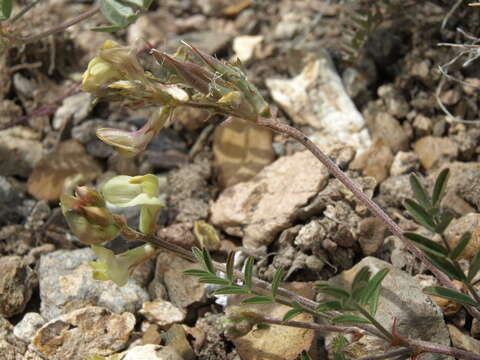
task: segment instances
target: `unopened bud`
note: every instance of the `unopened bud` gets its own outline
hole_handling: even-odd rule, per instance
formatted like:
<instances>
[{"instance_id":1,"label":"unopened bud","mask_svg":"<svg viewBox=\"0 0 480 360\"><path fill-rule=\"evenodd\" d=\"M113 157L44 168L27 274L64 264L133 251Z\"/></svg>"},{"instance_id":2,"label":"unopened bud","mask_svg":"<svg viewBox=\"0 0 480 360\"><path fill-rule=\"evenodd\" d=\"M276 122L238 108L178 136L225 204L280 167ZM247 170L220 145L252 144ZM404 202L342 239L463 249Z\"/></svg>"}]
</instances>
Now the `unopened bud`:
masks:
<instances>
[{"instance_id":1,"label":"unopened bud","mask_svg":"<svg viewBox=\"0 0 480 360\"><path fill-rule=\"evenodd\" d=\"M61 206L62 212L71 230L79 239L82 243L91 244L96 244L114 239L119 234L119 228L113 216L105 206L105 203L98 192L84 187L77 188L76 196L64 195L61 196Z\"/></svg>"}]
</instances>

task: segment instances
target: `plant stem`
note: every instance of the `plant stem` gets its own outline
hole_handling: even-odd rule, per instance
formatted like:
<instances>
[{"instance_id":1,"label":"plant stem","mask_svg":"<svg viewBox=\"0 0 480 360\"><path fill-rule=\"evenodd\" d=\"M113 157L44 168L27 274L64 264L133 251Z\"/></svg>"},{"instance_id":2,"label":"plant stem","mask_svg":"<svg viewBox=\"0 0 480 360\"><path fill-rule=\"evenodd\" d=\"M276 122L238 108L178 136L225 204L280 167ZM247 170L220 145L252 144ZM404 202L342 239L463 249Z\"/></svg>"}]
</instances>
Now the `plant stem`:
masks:
<instances>
[{"instance_id":1,"label":"plant stem","mask_svg":"<svg viewBox=\"0 0 480 360\"><path fill-rule=\"evenodd\" d=\"M467 287L469 291L474 298L480 308L480 297L478 293L474 287L470 282L466 282L465 284Z\"/></svg>"},{"instance_id":2,"label":"plant stem","mask_svg":"<svg viewBox=\"0 0 480 360\"><path fill-rule=\"evenodd\" d=\"M357 303L354 303L355 306L360 313L366 318L380 331L385 335L387 339L392 340L393 338L392 334L384 327L367 311L361 306Z\"/></svg>"},{"instance_id":3,"label":"plant stem","mask_svg":"<svg viewBox=\"0 0 480 360\"><path fill-rule=\"evenodd\" d=\"M403 231L387 213L364 193L346 174L303 133L295 128L283 123L265 118L259 117L256 124L267 127L277 132L291 137L299 142L307 148L330 172L334 176L341 182L375 215L382 220L392 233L400 239L406 246L436 277L443 285L453 290L457 289L456 288L446 274L445 274L432 264L428 260L424 254L403 235ZM480 320L480 312L472 306L467 307L471 315Z\"/></svg>"},{"instance_id":4,"label":"plant stem","mask_svg":"<svg viewBox=\"0 0 480 360\"><path fill-rule=\"evenodd\" d=\"M261 323L275 324L278 325L293 327L309 329L319 332L334 332L347 333L357 335L364 335L364 333L357 328L353 327L344 327L332 325L324 325L315 323L311 323L296 321L286 321L279 319L264 316L260 316L259 319Z\"/></svg>"},{"instance_id":5,"label":"plant stem","mask_svg":"<svg viewBox=\"0 0 480 360\"><path fill-rule=\"evenodd\" d=\"M8 21L10 22L8 23L12 24L22 17L23 16L37 4L40 0L34 0L34 1L24 7Z\"/></svg>"},{"instance_id":6,"label":"plant stem","mask_svg":"<svg viewBox=\"0 0 480 360\"><path fill-rule=\"evenodd\" d=\"M450 356L457 358L461 358L469 360L480 360L480 354L473 353L452 347L419 340L412 339L408 338L407 341L410 346L415 349L415 352L425 352L442 354Z\"/></svg>"},{"instance_id":7,"label":"plant stem","mask_svg":"<svg viewBox=\"0 0 480 360\"><path fill-rule=\"evenodd\" d=\"M79 15L59 25L57 25L49 29L43 31L37 34L25 37L15 38L13 39L21 44L26 44L40 39L48 36L54 34L61 32L70 27L94 15L100 11L100 5L95 5L95 6Z\"/></svg>"}]
</instances>

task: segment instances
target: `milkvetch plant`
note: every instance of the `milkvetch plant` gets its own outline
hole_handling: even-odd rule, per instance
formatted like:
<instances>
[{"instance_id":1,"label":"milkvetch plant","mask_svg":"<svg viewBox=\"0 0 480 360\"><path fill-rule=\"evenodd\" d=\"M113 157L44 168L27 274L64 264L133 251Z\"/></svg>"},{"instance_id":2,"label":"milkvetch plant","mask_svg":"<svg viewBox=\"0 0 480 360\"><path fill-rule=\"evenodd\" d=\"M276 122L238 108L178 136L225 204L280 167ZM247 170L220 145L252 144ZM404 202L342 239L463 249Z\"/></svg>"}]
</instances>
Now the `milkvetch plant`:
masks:
<instances>
[{"instance_id":1,"label":"milkvetch plant","mask_svg":"<svg viewBox=\"0 0 480 360\"><path fill-rule=\"evenodd\" d=\"M73 232L79 233L83 242L90 243L99 260L92 264L96 279L113 281L122 286L134 267L161 249L170 251L186 259L200 264L201 268L185 271L186 275L198 277L200 282L217 286L216 295L244 295L243 305L279 303L291 307L283 319L270 318L244 307L236 308L228 312L224 323L228 335L240 336L259 324L276 324L305 328L323 332L328 331L351 334L356 338L369 334L382 339L396 349L379 357L416 356L425 352L437 353L474 360L480 360L480 355L454 348L409 338L398 333L395 325L389 330L375 319L381 288L381 284L388 272L385 268L372 275L367 268L360 269L349 290L328 282L317 283L317 290L330 298L320 303L289 291L281 286L285 270L278 268L270 284L254 276L254 257L247 258L243 272L234 269L235 252L230 252L225 264L213 261L207 247L188 250L167 241L155 232L155 221L162 204L158 197L160 186L153 175L135 177L119 176L106 183L101 192L101 201L95 196L101 217L91 216L92 211L85 211L89 203L79 205L70 199L61 208L66 208L65 215L82 221L70 221ZM269 107L256 87L250 83L240 62L223 62L185 43L172 55L150 48L146 52L108 42L100 50L99 55L90 62L82 83L84 89L103 99L122 102L127 106L158 106L160 115L147 123L139 131L125 132L113 129L99 129L96 135L126 155L133 155L143 150L163 126L169 121L172 111L181 106L206 109L213 113L236 117L289 136L300 142L374 213L387 225L426 266L446 288L453 289L446 266L426 255L407 238L395 222L353 182L312 142L301 131L271 119ZM119 255L97 245L99 241L89 241L84 229L88 226L100 226L111 223L105 219L114 219L112 224L125 239L144 241L145 245ZM140 206L140 231L131 229L121 217L109 213L105 201L117 206ZM213 230L202 224L196 224L196 236L214 239ZM300 313L312 314L316 319L322 319L323 323L305 323L293 320ZM144 69L142 56L152 56L158 63L149 69ZM446 221L442 212L436 212L432 229ZM459 250L453 250L450 256L456 255Z\"/></svg>"}]
</instances>

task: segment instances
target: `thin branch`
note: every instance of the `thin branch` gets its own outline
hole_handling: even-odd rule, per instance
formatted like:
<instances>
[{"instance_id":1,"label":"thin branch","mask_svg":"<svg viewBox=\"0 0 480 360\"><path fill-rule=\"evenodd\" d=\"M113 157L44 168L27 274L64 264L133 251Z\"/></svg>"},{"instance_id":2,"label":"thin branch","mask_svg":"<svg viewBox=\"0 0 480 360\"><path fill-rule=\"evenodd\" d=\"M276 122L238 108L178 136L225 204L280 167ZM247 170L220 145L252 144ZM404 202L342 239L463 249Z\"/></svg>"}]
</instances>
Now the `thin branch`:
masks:
<instances>
[{"instance_id":1,"label":"thin branch","mask_svg":"<svg viewBox=\"0 0 480 360\"><path fill-rule=\"evenodd\" d=\"M259 117L256 124L270 128L276 132L290 136L306 147L330 172L334 176L341 182L375 215L382 220L392 233L400 239L406 245L407 249L415 255L436 277L443 285L453 290L456 289L451 281L446 274L445 274L432 264L428 260L421 250L415 246L403 235L403 231L390 217L387 213L364 193L348 176L303 133L295 128L281 122ZM480 320L480 312L476 309L472 307L468 307L470 314Z\"/></svg>"},{"instance_id":2,"label":"thin branch","mask_svg":"<svg viewBox=\"0 0 480 360\"><path fill-rule=\"evenodd\" d=\"M408 337L407 341L409 345L415 348L415 352L425 352L442 354L454 357L469 360L480 360L480 354L478 354L459 349L452 347L419 340L409 339Z\"/></svg>"},{"instance_id":3,"label":"thin branch","mask_svg":"<svg viewBox=\"0 0 480 360\"><path fill-rule=\"evenodd\" d=\"M25 37L15 38L13 39L23 44L32 42L48 36L54 34L61 32L70 27L86 19L91 17L100 11L100 5L95 5L95 6L81 14L59 25L57 25L52 28L43 31L37 34Z\"/></svg>"},{"instance_id":4,"label":"thin branch","mask_svg":"<svg viewBox=\"0 0 480 360\"><path fill-rule=\"evenodd\" d=\"M310 329L319 332L337 332L350 334L357 335L363 335L366 334L355 327L346 327L330 325L324 325L315 323L311 323L296 321L285 321L280 319L263 316L259 317L261 323L265 323L285 326L301 328Z\"/></svg>"}]
</instances>

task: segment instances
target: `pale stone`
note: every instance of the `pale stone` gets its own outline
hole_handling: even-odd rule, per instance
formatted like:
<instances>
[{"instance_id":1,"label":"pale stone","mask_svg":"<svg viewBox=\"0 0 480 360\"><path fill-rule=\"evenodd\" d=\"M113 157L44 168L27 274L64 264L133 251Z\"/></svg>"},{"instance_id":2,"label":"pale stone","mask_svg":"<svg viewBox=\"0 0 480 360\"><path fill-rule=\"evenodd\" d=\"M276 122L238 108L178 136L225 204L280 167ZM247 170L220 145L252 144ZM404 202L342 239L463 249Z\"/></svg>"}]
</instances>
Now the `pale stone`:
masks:
<instances>
[{"instance_id":1,"label":"pale stone","mask_svg":"<svg viewBox=\"0 0 480 360\"><path fill-rule=\"evenodd\" d=\"M233 41L233 49L237 57L244 63L246 63L253 58L255 52L259 47L263 40L263 36L259 35L252 36L248 35L244 35L242 36L237 36Z\"/></svg>"},{"instance_id":2,"label":"pale stone","mask_svg":"<svg viewBox=\"0 0 480 360\"><path fill-rule=\"evenodd\" d=\"M238 184L228 188L222 192L217 200L211 207L211 222L231 235L243 236L243 244L247 247L254 248L271 243L275 235L292 224L299 215L301 211L317 193L326 186L329 175L327 170L310 152L299 152L293 155L280 158L270 165L266 167L250 181Z\"/></svg>"},{"instance_id":3,"label":"pale stone","mask_svg":"<svg viewBox=\"0 0 480 360\"><path fill-rule=\"evenodd\" d=\"M161 300L155 300L157 301L144 302L140 311L141 314L150 321L160 326L166 326L170 325L174 323L178 323L183 321L185 317L185 312L177 307L171 303L167 301Z\"/></svg>"},{"instance_id":4,"label":"pale stone","mask_svg":"<svg viewBox=\"0 0 480 360\"><path fill-rule=\"evenodd\" d=\"M45 324L35 335L32 341L32 344L38 352L52 360L82 360L86 357L93 355L107 356L116 352L125 347L134 328L135 324L135 316L130 313L115 314L105 308L91 306L82 308L61 316Z\"/></svg>"},{"instance_id":5,"label":"pale stone","mask_svg":"<svg viewBox=\"0 0 480 360\"><path fill-rule=\"evenodd\" d=\"M438 138L431 136L426 136L417 141L413 146L415 152L418 156L422 165L428 170L439 166L456 158L458 154L458 147L455 142L448 138Z\"/></svg>"},{"instance_id":6,"label":"pale stone","mask_svg":"<svg viewBox=\"0 0 480 360\"><path fill-rule=\"evenodd\" d=\"M311 55L311 59L306 65L301 73L292 79L267 79L266 83L272 97L286 112L296 124L303 125L307 124L315 128L316 132L311 139L321 146L337 141L351 145L360 151L368 147L371 141L363 118L344 89L341 79L336 71L328 53L324 51L320 51Z\"/></svg>"},{"instance_id":7,"label":"pale stone","mask_svg":"<svg viewBox=\"0 0 480 360\"><path fill-rule=\"evenodd\" d=\"M36 332L40 328L45 324L45 319L39 314L34 312L26 313L20 322L16 324L13 330L13 334L18 338L28 343L30 343Z\"/></svg>"},{"instance_id":8,"label":"pale stone","mask_svg":"<svg viewBox=\"0 0 480 360\"><path fill-rule=\"evenodd\" d=\"M165 346L150 344L144 345L136 346L130 349L123 353L121 359L124 360L183 360L183 358L177 353L173 347L169 346Z\"/></svg>"}]
</instances>

